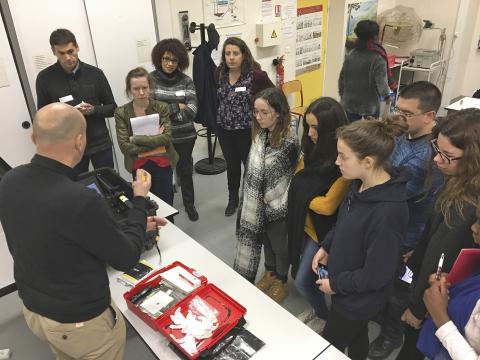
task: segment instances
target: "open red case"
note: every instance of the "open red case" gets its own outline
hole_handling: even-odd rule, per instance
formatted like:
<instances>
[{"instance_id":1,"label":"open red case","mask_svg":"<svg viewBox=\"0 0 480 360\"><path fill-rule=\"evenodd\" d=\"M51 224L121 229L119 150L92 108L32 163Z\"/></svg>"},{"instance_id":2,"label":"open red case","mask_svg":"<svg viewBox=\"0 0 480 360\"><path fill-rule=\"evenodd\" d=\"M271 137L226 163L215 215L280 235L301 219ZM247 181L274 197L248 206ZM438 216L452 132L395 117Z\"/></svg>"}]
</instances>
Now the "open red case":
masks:
<instances>
[{"instance_id":1,"label":"open red case","mask_svg":"<svg viewBox=\"0 0 480 360\"><path fill-rule=\"evenodd\" d=\"M227 294L213 284L208 283L207 278L199 274L193 269L186 266L180 262L175 262L170 265L155 271L124 294L128 308L138 316L153 329L162 333L181 351L190 359L195 359L199 357L201 352L209 349L212 347L235 326L246 313L246 308L241 305ZM186 294L184 298L173 305L156 318L152 318L148 313L143 311L140 307L133 303L132 299L143 291L148 287L157 287L162 281L162 274L169 270L182 270L173 268L181 267L200 281L200 285L190 292ZM190 353L182 346L182 340L185 335L180 329L171 328L173 322L171 317L179 308L182 315L186 317L189 310L189 306L196 296L201 299L217 312L216 318L217 322L211 336L205 339L195 340L195 344L197 348L197 353Z\"/></svg>"}]
</instances>

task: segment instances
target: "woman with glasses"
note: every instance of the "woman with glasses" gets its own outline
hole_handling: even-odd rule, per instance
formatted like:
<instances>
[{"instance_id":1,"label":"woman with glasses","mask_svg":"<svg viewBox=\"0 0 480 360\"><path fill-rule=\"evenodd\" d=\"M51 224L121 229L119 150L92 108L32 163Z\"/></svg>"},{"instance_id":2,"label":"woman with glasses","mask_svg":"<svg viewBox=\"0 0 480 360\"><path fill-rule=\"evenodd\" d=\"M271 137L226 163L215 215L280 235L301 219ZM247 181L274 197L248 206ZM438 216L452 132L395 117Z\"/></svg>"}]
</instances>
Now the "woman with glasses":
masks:
<instances>
[{"instance_id":1,"label":"woman with glasses","mask_svg":"<svg viewBox=\"0 0 480 360\"><path fill-rule=\"evenodd\" d=\"M217 133L221 148L226 161L227 169L228 193L228 202L225 212L225 216L232 216L238 207L241 172L241 164L245 164L250 149L252 120L251 119L252 97L263 89L274 86L267 74L254 59L248 47L244 41L234 36L225 40L222 51L222 59L221 63L214 73L215 80L218 84L217 96L218 102L217 125Z\"/></svg>"},{"instance_id":2,"label":"woman with glasses","mask_svg":"<svg viewBox=\"0 0 480 360\"><path fill-rule=\"evenodd\" d=\"M252 129L252 137L253 141L249 154L244 177L243 194L239 212L239 221L237 227L237 239L234 269L246 278L252 282L255 280L263 244L265 259L265 272L257 286L275 301L280 302L288 295L287 281L288 277L289 263L286 222L288 190L298 158L299 146L295 132L290 126L290 110L285 96L278 88L267 88L254 97L254 102Z\"/></svg>"},{"instance_id":3,"label":"woman with glasses","mask_svg":"<svg viewBox=\"0 0 480 360\"><path fill-rule=\"evenodd\" d=\"M164 39L154 46L151 56L155 69L151 74L154 81L154 88L151 95L153 99L168 103L169 109L173 143L179 156L179 160L176 169L179 177L183 201L187 215L192 222L198 220L199 216L194 204L193 165L192 154L196 138L196 132L193 121L197 112L197 101L194 83L190 77L182 72L189 67L189 58L185 46L177 39Z\"/></svg>"},{"instance_id":4,"label":"woman with glasses","mask_svg":"<svg viewBox=\"0 0 480 360\"><path fill-rule=\"evenodd\" d=\"M426 316L427 312L423 299L423 295L429 284L429 276L437 271L440 257L444 257L441 272L449 272L461 249L474 247L475 245L470 228L476 220L476 208L480 191L480 110L474 109L466 109L452 114L434 128L432 134L433 164L445 175L445 183L441 189L423 233L407 265L413 272L412 295L407 310L403 313L402 318L408 325L405 330L405 340L397 359L423 359L424 355L416 348L419 331Z\"/></svg>"}]
</instances>

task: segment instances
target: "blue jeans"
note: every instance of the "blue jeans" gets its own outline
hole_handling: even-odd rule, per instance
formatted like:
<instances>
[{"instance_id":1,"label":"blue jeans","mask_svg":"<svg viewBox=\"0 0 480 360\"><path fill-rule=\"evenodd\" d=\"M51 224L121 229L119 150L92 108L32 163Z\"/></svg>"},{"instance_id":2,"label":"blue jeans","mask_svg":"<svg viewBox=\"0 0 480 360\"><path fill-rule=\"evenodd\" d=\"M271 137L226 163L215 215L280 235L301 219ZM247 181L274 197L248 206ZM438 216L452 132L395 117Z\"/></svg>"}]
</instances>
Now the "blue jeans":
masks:
<instances>
[{"instance_id":1,"label":"blue jeans","mask_svg":"<svg viewBox=\"0 0 480 360\"><path fill-rule=\"evenodd\" d=\"M317 317L324 319L326 319L328 314L328 309L325 300L324 293L320 291L315 281L318 280L318 275L313 272L311 267L313 258L316 253L319 249L319 244L313 240L305 233L304 247L294 284L297 289L300 293L309 303L313 308Z\"/></svg>"}]
</instances>

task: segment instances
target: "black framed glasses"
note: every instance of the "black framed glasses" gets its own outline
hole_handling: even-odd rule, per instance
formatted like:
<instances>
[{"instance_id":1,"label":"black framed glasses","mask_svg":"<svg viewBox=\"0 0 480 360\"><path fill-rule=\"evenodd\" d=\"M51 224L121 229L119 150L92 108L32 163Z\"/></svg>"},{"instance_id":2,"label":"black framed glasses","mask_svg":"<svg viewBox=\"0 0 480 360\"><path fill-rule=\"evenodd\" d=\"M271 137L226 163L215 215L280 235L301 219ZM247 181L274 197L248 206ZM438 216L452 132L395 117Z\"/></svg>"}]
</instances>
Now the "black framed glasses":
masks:
<instances>
[{"instance_id":1,"label":"black framed glasses","mask_svg":"<svg viewBox=\"0 0 480 360\"><path fill-rule=\"evenodd\" d=\"M177 59L165 56L163 56L162 59L162 61L166 63L170 63L176 65L174 64L178 64L179 60Z\"/></svg>"},{"instance_id":2,"label":"black framed glasses","mask_svg":"<svg viewBox=\"0 0 480 360\"><path fill-rule=\"evenodd\" d=\"M432 139L431 141L431 145L436 154L439 154L444 161L448 162L448 164L451 164L452 161L458 160L462 158L463 157L453 157L446 154L441 150L438 147L437 143L437 139Z\"/></svg>"}]
</instances>

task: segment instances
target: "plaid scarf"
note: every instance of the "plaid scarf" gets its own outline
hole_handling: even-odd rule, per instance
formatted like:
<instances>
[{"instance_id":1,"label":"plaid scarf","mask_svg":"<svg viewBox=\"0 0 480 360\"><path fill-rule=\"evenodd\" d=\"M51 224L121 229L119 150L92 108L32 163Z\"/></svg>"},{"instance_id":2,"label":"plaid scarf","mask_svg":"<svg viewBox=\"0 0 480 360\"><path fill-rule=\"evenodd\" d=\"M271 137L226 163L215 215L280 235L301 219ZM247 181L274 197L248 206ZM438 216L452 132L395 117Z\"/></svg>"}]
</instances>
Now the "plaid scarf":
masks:
<instances>
[{"instance_id":1,"label":"plaid scarf","mask_svg":"<svg viewBox=\"0 0 480 360\"><path fill-rule=\"evenodd\" d=\"M242 197L239 208L236 233L237 237L236 254L234 265L235 270L250 281L254 280L257 272L260 259L262 243L259 239L259 235L264 233L265 223L287 217L287 206L288 190L294 171L298 156L299 148L298 140L294 134L284 139L282 144L278 149L267 145L268 131L262 131L252 143L244 177Z\"/></svg>"},{"instance_id":2,"label":"plaid scarf","mask_svg":"<svg viewBox=\"0 0 480 360\"><path fill-rule=\"evenodd\" d=\"M370 51L373 51L378 53L385 59L386 63L387 72L388 84L391 90L396 90L398 86L396 79L395 79L391 70L388 63L388 59L386 51L383 47L382 45L373 41L368 41L366 44L366 49Z\"/></svg>"}]
</instances>

